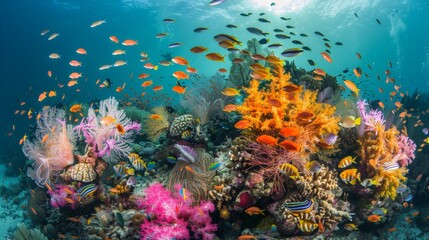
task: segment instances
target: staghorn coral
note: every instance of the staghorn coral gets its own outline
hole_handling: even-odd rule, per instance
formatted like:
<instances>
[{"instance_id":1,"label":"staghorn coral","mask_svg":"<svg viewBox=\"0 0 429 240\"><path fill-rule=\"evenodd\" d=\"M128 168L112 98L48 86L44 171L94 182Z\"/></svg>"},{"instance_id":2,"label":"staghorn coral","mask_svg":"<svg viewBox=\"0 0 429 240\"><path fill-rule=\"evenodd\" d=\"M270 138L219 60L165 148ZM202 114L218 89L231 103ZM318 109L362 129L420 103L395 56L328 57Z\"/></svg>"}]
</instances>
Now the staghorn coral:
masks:
<instances>
[{"instance_id":1,"label":"staghorn coral","mask_svg":"<svg viewBox=\"0 0 429 240\"><path fill-rule=\"evenodd\" d=\"M383 113L377 110L371 110L367 112L366 107L368 104L363 100L357 102L357 104L362 120L359 143L361 144L360 151L361 163L364 167L366 171L362 174L366 178L371 178L375 180L379 183L376 189L377 196L395 199L397 195L397 190L401 183L406 182L405 174L409 171L405 168L414 158L415 145L413 141L407 137L400 134L398 130L394 126L390 128L386 129Z\"/></svg>"},{"instance_id":2,"label":"staghorn coral","mask_svg":"<svg viewBox=\"0 0 429 240\"><path fill-rule=\"evenodd\" d=\"M162 106L151 109L153 113L159 115L160 119L156 118L155 119L148 117L144 125L144 131L147 135L148 138L153 142L158 142L160 138L166 134L168 130L170 125L169 121L170 115L166 108Z\"/></svg>"},{"instance_id":3,"label":"staghorn coral","mask_svg":"<svg viewBox=\"0 0 429 240\"><path fill-rule=\"evenodd\" d=\"M60 172L66 167L74 163L73 153L75 142L75 137L70 125L66 125L64 121L65 117L65 112L60 109L45 107L41 113L41 117L37 122L37 126L34 141L25 141L23 147L23 151L26 157L32 160L32 168L27 168L27 175L33 179L37 185L42 186L55 182L58 177Z\"/></svg>"},{"instance_id":4,"label":"staghorn coral","mask_svg":"<svg viewBox=\"0 0 429 240\"><path fill-rule=\"evenodd\" d=\"M100 105L97 115L95 111L91 106L88 110L88 116L82 119L81 123L73 129L78 132L79 137L84 137L86 142L90 148L94 151L96 156L101 157L107 157L109 162L114 162L118 161L120 157L127 156L131 151L131 147L127 144L131 142L133 133L140 130L140 123L132 122L126 117L124 110L119 109L119 102L114 98L112 97L107 99L100 101ZM104 122L106 118L112 118L113 122L108 121ZM124 132L123 134L117 129L123 128Z\"/></svg>"},{"instance_id":5,"label":"staghorn coral","mask_svg":"<svg viewBox=\"0 0 429 240\"><path fill-rule=\"evenodd\" d=\"M188 191L192 193L194 199L197 203L208 198L208 193L211 182L215 172L207 170L212 162L213 162L213 158L207 153L202 149L195 149L198 155L197 161L191 163L183 161L178 161L175 165L170 174L169 179L167 185L170 190L174 189L175 184L181 184Z\"/></svg>"}]
</instances>

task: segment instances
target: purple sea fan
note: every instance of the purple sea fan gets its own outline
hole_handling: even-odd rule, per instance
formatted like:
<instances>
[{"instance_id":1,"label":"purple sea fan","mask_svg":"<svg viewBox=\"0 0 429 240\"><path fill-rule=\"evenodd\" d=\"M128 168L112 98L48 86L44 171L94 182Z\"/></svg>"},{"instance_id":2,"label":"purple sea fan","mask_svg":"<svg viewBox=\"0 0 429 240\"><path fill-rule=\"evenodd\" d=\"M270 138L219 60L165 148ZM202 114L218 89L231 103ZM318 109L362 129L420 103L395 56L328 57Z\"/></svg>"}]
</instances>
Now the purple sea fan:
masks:
<instances>
[{"instance_id":1,"label":"purple sea fan","mask_svg":"<svg viewBox=\"0 0 429 240\"><path fill-rule=\"evenodd\" d=\"M81 123L74 128L78 133L80 137L82 134L87 144L92 147L93 151L95 151L95 155L99 157L107 157L109 162L116 162L120 157L127 156L132 150L129 144L132 140L133 133L140 131L140 124L135 122L131 122L126 116L124 111L118 108L119 102L114 98L112 97L100 102L100 106L98 115L92 107L88 109L88 114L87 118L82 119ZM105 124L105 118L114 119L114 123ZM123 127L124 132L119 131L117 127Z\"/></svg>"},{"instance_id":2,"label":"purple sea fan","mask_svg":"<svg viewBox=\"0 0 429 240\"><path fill-rule=\"evenodd\" d=\"M198 157L198 155L196 151L190 147L185 145L175 144L174 147L179 150L181 154L178 159L179 160L191 163L194 163Z\"/></svg>"},{"instance_id":3,"label":"purple sea fan","mask_svg":"<svg viewBox=\"0 0 429 240\"><path fill-rule=\"evenodd\" d=\"M406 136L401 134L397 137L398 145L399 149L397 154L394 156L393 161L397 161L400 166L403 167L409 165L415 157L416 144L411 139Z\"/></svg>"}]
</instances>

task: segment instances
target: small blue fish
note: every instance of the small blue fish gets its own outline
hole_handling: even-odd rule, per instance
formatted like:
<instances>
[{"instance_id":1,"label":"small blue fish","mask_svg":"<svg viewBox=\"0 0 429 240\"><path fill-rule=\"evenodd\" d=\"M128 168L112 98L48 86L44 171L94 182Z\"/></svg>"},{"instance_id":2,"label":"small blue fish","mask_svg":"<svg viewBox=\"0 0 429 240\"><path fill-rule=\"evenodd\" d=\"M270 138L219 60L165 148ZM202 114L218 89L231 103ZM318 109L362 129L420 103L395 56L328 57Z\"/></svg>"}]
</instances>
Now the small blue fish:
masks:
<instances>
[{"instance_id":1,"label":"small blue fish","mask_svg":"<svg viewBox=\"0 0 429 240\"><path fill-rule=\"evenodd\" d=\"M277 230L277 226L274 224L271 225L271 230L272 232L276 232Z\"/></svg>"},{"instance_id":2,"label":"small blue fish","mask_svg":"<svg viewBox=\"0 0 429 240\"><path fill-rule=\"evenodd\" d=\"M219 162L215 162L211 164L210 163L209 170L215 170L219 168L219 167L223 164Z\"/></svg>"},{"instance_id":3,"label":"small blue fish","mask_svg":"<svg viewBox=\"0 0 429 240\"><path fill-rule=\"evenodd\" d=\"M425 135L428 135L429 134L429 130L427 128L423 128L422 130Z\"/></svg>"},{"instance_id":4,"label":"small blue fish","mask_svg":"<svg viewBox=\"0 0 429 240\"><path fill-rule=\"evenodd\" d=\"M173 43L169 45L168 44L168 48L174 48L178 47L182 45L180 42L176 42L174 43Z\"/></svg>"},{"instance_id":5,"label":"small blue fish","mask_svg":"<svg viewBox=\"0 0 429 240\"><path fill-rule=\"evenodd\" d=\"M410 202L413 198L414 197L410 194L405 198L405 202Z\"/></svg>"},{"instance_id":6,"label":"small blue fish","mask_svg":"<svg viewBox=\"0 0 429 240\"><path fill-rule=\"evenodd\" d=\"M148 163L147 166L147 170L151 170L156 168L156 163L153 161L152 161Z\"/></svg>"}]
</instances>

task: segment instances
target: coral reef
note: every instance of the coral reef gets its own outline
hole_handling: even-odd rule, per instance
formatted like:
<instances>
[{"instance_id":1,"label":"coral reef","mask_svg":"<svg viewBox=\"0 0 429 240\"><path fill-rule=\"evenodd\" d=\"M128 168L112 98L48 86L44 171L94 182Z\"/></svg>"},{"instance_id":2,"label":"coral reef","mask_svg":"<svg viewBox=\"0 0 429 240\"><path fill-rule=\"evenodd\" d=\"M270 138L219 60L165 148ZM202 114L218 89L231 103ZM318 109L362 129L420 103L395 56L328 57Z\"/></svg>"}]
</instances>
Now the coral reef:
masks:
<instances>
[{"instance_id":1,"label":"coral reef","mask_svg":"<svg viewBox=\"0 0 429 240\"><path fill-rule=\"evenodd\" d=\"M360 151L361 163L365 168L366 171L362 174L364 178L372 178L378 182L376 194L381 197L386 197L395 199L397 195L397 190L401 183L405 182L406 178L405 175L407 172L406 166L414 159L414 152L416 148L414 142L407 137L400 134L394 125L390 128L386 129L385 122L383 115L379 110L371 110L368 113L366 109L367 103L364 101L359 101L357 105L362 119L363 124L360 127L360 137L359 141L361 146Z\"/></svg>"},{"instance_id":2,"label":"coral reef","mask_svg":"<svg viewBox=\"0 0 429 240\"><path fill-rule=\"evenodd\" d=\"M43 235L38 229L29 229L26 224L22 223L19 223L13 235L13 239L16 240L48 240L48 238Z\"/></svg>"}]
</instances>

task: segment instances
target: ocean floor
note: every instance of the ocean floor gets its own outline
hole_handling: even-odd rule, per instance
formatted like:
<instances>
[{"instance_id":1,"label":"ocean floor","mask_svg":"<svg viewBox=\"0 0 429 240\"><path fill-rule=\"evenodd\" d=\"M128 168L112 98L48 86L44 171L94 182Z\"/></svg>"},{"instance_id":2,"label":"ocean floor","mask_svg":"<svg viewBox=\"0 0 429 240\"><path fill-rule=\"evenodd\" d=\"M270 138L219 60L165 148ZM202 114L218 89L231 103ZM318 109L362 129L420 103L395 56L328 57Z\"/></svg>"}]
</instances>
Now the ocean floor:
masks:
<instances>
[{"instance_id":1,"label":"ocean floor","mask_svg":"<svg viewBox=\"0 0 429 240\"><path fill-rule=\"evenodd\" d=\"M1 220L0 235L0 240L4 239L8 239L9 234L14 231L18 223L25 222L25 210L21 206L27 204L28 195L28 191L23 191L17 196L5 196L3 193L0 199L0 216ZM19 177L5 177L5 173L7 166L3 165L0 165L0 185L4 185L8 189L16 187L19 182Z\"/></svg>"}]
</instances>

